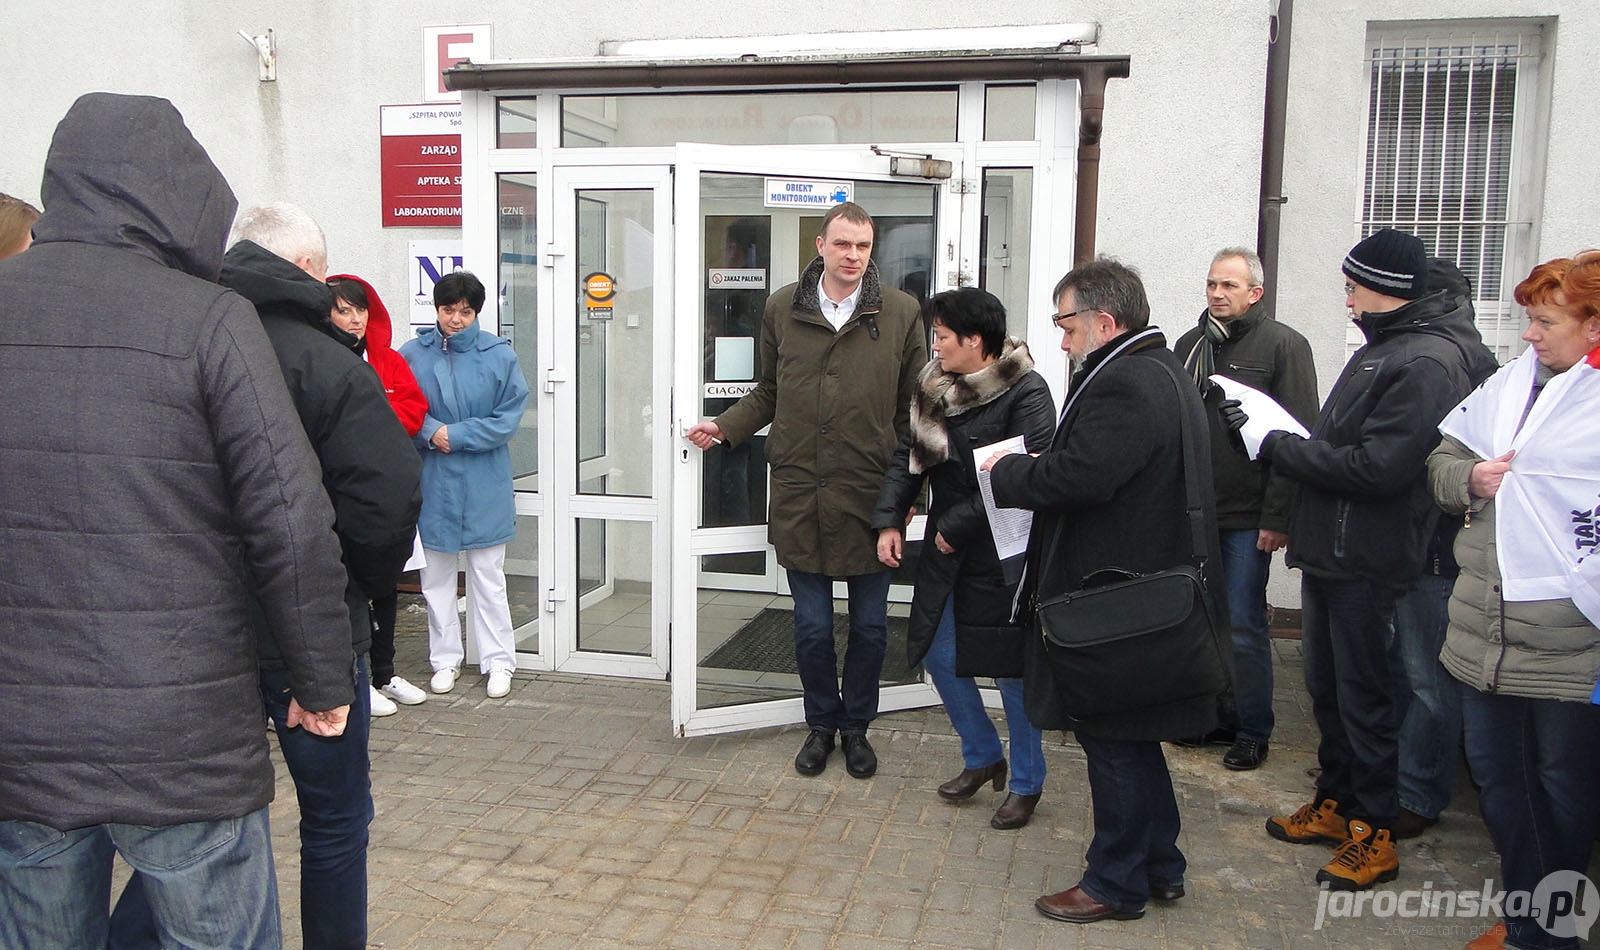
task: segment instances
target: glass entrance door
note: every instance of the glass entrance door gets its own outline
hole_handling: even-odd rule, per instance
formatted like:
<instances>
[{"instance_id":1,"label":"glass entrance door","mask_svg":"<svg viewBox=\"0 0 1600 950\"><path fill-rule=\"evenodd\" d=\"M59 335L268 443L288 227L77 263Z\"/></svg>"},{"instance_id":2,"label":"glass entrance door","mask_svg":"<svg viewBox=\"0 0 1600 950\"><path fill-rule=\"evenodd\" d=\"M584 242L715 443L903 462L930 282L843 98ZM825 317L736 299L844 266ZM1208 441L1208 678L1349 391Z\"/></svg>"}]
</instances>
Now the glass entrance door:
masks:
<instances>
[{"instance_id":1,"label":"glass entrance door","mask_svg":"<svg viewBox=\"0 0 1600 950\"><path fill-rule=\"evenodd\" d=\"M670 586L667 531L670 395L671 299L670 170L664 166L554 168L548 185L535 191L531 175L500 176L502 332L509 331L534 394L531 419L514 443L522 556L507 560L508 587L524 595L513 599L521 667L660 678L666 676ZM542 241L520 210L536 208L547 223Z\"/></svg>"},{"instance_id":2,"label":"glass entrance door","mask_svg":"<svg viewBox=\"0 0 1600 950\"><path fill-rule=\"evenodd\" d=\"M765 430L737 448L721 445L703 453L680 437L686 427L721 413L753 388L760 375L761 314L768 295L797 279L816 254L815 241L826 208L847 197L873 214L877 229L873 254L883 286L901 289L920 299L947 285L947 272L955 272L960 208L943 180L893 178L888 174L890 159L863 149L809 149L798 162L795 151L678 146L676 172L676 315L674 495L672 668L674 728L681 736L803 721L792 639L792 613L786 580L767 541L767 468L763 454ZM885 711L937 703L937 696L905 662L905 611L920 542L915 541L891 591L890 632L880 708ZM836 613L843 624L843 584L836 584ZM908 530L908 538L921 538L920 518Z\"/></svg>"}]
</instances>

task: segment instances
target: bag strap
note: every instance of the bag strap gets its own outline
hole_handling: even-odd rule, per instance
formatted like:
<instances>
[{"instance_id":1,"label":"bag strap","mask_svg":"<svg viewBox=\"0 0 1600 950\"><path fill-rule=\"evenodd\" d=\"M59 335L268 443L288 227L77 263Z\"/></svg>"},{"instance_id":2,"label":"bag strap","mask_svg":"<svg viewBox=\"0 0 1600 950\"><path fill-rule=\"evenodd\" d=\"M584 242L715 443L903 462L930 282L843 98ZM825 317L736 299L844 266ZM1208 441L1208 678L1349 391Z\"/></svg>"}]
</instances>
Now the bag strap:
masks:
<instances>
[{"instance_id":1,"label":"bag strap","mask_svg":"<svg viewBox=\"0 0 1600 950\"><path fill-rule=\"evenodd\" d=\"M1183 411L1179 418L1186 501L1186 515L1190 528L1191 554L1195 567L1202 567L1206 559L1208 533L1206 529L1204 503L1200 487L1200 460L1194 432L1205 423L1203 404L1198 419L1193 407L1183 401L1183 384L1193 387L1193 382L1182 377L1167 363L1158 361L1177 388L1178 403ZM1190 416L1186 424L1183 415Z\"/></svg>"},{"instance_id":2,"label":"bag strap","mask_svg":"<svg viewBox=\"0 0 1600 950\"><path fill-rule=\"evenodd\" d=\"M1198 446L1193 432L1196 425L1205 425L1203 415L1196 419L1194 410L1183 402L1181 390L1176 396L1182 411L1179 418L1182 462L1185 485L1186 516L1190 530L1191 559L1196 567L1202 567L1206 559L1207 543L1203 500L1200 489ZM1159 332L1156 328L1150 328L1128 338L1104 360L1097 364L1073 391L1062 411L1058 425L1064 422L1071 407L1100 369L1130 346L1147 337ZM1065 519L1058 519L1047 548L1041 552L1038 565L1040 575L1045 574L1046 560L1058 547ZM1193 381L1182 377L1166 363L1158 359L1158 363L1177 387L1184 385L1194 388ZM1013 618L1019 613L1020 603L1013 603ZM1034 593L1037 600L1038 589L1035 583ZM1017 590L1020 598L1021 584ZM1184 415L1190 416L1186 423Z\"/></svg>"}]
</instances>

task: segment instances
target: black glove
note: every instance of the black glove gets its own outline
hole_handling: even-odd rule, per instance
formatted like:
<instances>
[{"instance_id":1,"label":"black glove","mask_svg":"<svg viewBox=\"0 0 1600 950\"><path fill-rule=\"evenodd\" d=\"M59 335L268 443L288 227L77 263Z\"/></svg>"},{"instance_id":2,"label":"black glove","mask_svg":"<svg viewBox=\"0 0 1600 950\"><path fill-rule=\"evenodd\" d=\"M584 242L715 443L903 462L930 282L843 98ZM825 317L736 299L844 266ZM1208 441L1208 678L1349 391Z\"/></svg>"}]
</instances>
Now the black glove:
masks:
<instances>
[{"instance_id":1,"label":"black glove","mask_svg":"<svg viewBox=\"0 0 1600 950\"><path fill-rule=\"evenodd\" d=\"M1248 415L1242 410L1240 399L1227 399L1220 403L1218 410L1225 424L1231 431L1237 432L1248 422Z\"/></svg>"}]
</instances>

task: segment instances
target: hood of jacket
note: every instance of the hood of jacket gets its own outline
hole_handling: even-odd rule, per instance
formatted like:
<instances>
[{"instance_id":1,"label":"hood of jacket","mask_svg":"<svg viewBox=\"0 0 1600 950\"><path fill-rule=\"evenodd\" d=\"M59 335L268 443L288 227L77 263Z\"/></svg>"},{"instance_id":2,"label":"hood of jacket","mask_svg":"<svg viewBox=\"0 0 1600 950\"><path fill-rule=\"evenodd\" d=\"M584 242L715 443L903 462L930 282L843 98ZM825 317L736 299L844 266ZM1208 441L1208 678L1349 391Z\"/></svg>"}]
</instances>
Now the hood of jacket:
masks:
<instances>
[{"instance_id":1,"label":"hood of jacket","mask_svg":"<svg viewBox=\"0 0 1600 950\"><path fill-rule=\"evenodd\" d=\"M330 275L329 279L340 278L354 281L365 290L368 300L368 323L364 339L367 347L375 349L392 349L393 330L390 313L380 297L370 283L353 274Z\"/></svg>"},{"instance_id":2,"label":"hood of jacket","mask_svg":"<svg viewBox=\"0 0 1600 950\"><path fill-rule=\"evenodd\" d=\"M129 250L199 278L216 281L237 202L224 177L186 127L178 110L166 99L92 92L79 98L57 126L45 163L41 191L44 213L33 227L36 243L77 242ZM143 156L139 162L126 162L120 157L131 152Z\"/></svg>"},{"instance_id":3,"label":"hood of jacket","mask_svg":"<svg viewBox=\"0 0 1600 950\"><path fill-rule=\"evenodd\" d=\"M824 262L820 256L813 259L798 279L793 299L793 308L820 315L819 282L823 274ZM878 270L875 261L869 260L864 270L855 312L859 314L878 313L882 307L883 298Z\"/></svg>"},{"instance_id":4,"label":"hood of jacket","mask_svg":"<svg viewBox=\"0 0 1600 950\"><path fill-rule=\"evenodd\" d=\"M1469 372L1476 379L1481 379L1484 358L1494 364L1493 354L1487 351L1476 325L1470 284L1454 263L1436 257L1430 261L1429 286L1439 288L1392 311L1366 314L1355 320L1369 344L1403 333L1425 333L1448 340L1460 350Z\"/></svg>"},{"instance_id":5,"label":"hood of jacket","mask_svg":"<svg viewBox=\"0 0 1600 950\"><path fill-rule=\"evenodd\" d=\"M487 350L498 345L510 345L510 341L493 333L482 330L480 320L474 320L471 324L449 337L445 337L440 331L437 324L419 329L414 338L419 345L431 348L442 348L448 350Z\"/></svg>"},{"instance_id":6,"label":"hood of jacket","mask_svg":"<svg viewBox=\"0 0 1600 950\"><path fill-rule=\"evenodd\" d=\"M263 315L271 314L301 320L353 351L358 341L353 335L335 326L331 319L334 296L329 288L291 262L248 240L242 240L233 245L224 256L220 273L220 282L249 300Z\"/></svg>"}]
</instances>

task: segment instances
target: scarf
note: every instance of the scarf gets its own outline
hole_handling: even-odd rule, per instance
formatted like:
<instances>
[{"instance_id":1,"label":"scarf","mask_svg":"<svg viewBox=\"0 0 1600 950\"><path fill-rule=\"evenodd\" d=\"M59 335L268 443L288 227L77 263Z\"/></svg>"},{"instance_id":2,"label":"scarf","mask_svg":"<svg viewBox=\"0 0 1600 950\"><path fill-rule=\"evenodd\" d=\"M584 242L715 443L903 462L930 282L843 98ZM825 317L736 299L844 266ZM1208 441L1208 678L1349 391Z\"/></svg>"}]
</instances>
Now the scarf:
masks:
<instances>
[{"instance_id":1,"label":"scarf","mask_svg":"<svg viewBox=\"0 0 1600 950\"><path fill-rule=\"evenodd\" d=\"M1538 375L1537 355L1531 348L1504 367L1452 410L1438 428L1484 459L1494 459L1510 451L1517 452L1496 496L1496 549L1504 600L1515 602L1570 598L1591 622L1600 625L1600 553L1596 553L1600 514L1600 442L1587 436L1600 412L1600 370L1586 361L1552 377L1529 409L1527 402Z\"/></svg>"},{"instance_id":2,"label":"scarf","mask_svg":"<svg viewBox=\"0 0 1600 950\"><path fill-rule=\"evenodd\" d=\"M1217 319L1207 311L1200 316L1199 327L1202 332L1186 362L1186 367L1203 393L1207 392L1213 384L1208 379L1215 374L1216 353L1219 346L1230 338L1231 331L1228 323Z\"/></svg>"},{"instance_id":3,"label":"scarf","mask_svg":"<svg viewBox=\"0 0 1600 950\"><path fill-rule=\"evenodd\" d=\"M949 437L945 420L991 402L1008 391L1019 380L1032 371L1034 364L1024 341L1014 337L1006 337L998 360L980 370L965 375L945 371L938 358L931 359L921 372L910 408L910 452L908 469L911 474L918 475L949 459Z\"/></svg>"}]
</instances>

